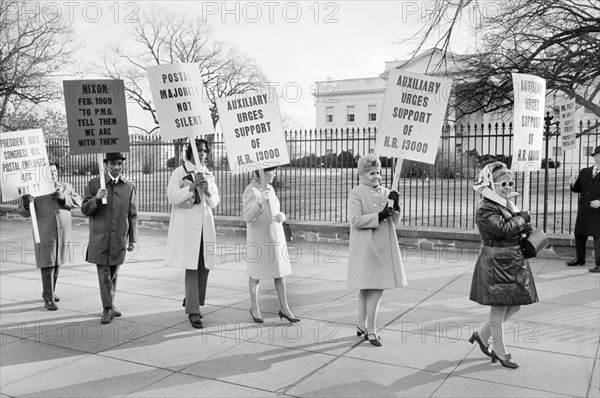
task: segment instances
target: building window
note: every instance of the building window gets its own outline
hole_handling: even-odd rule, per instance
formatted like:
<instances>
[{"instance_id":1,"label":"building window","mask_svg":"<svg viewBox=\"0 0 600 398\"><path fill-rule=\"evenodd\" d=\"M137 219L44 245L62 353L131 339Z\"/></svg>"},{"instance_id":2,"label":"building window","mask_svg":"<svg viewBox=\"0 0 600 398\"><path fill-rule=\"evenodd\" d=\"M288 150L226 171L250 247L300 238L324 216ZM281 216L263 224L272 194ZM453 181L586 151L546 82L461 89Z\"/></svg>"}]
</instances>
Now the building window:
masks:
<instances>
[{"instance_id":1,"label":"building window","mask_svg":"<svg viewBox=\"0 0 600 398\"><path fill-rule=\"evenodd\" d=\"M326 107L326 123L333 123L333 107Z\"/></svg>"},{"instance_id":2,"label":"building window","mask_svg":"<svg viewBox=\"0 0 600 398\"><path fill-rule=\"evenodd\" d=\"M376 106L377 105L369 105L368 108L368 120L369 122L373 122L377 121Z\"/></svg>"},{"instance_id":3,"label":"building window","mask_svg":"<svg viewBox=\"0 0 600 398\"><path fill-rule=\"evenodd\" d=\"M355 115L354 106L347 106L347 122L355 122Z\"/></svg>"},{"instance_id":4,"label":"building window","mask_svg":"<svg viewBox=\"0 0 600 398\"><path fill-rule=\"evenodd\" d=\"M554 147L553 150L553 157L556 159L560 158L562 155L563 150L562 147L558 146L560 147Z\"/></svg>"},{"instance_id":5,"label":"building window","mask_svg":"<svg viewBox=\"0 0 600 398\"><path fill-rule=\"evenodd\" d=\"M591 156L592 152L594 151L594 147L590 146L585 146L584 148L584 152L586 155L587 156Z\"/></svg>"}]
</instances>

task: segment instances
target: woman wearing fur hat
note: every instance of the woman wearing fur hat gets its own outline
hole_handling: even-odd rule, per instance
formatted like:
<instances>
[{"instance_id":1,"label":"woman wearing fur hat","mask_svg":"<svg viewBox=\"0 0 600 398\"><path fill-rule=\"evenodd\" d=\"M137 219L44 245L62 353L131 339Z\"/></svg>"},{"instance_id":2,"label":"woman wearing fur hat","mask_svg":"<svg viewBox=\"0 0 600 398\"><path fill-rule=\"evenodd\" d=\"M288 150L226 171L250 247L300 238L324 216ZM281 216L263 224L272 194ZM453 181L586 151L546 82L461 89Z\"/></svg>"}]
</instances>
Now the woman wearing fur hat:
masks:
<instances>
[{"instance_id":1,"label":"woman wearing fur hat","mask_svg":"<svg viewBox=\"0 0 600 398\"><path fill-rule=\"evenodd\" d=\"M512 361L511 355L507 353L504 341L503 324L524 305L538 302L538 297L529 263L524 257L520 245L521 238L532 232L529 213L520 210L509 199L514 196L513 189L514 183L511 172L504 163L496 162L484 166L473 188L483 196L478 204L476 214L476 222L482 242L481 251L475 266L469 299L483 305L491 306L489 322L484 325L480 333L474 332L469 341L472 345L477 340L480 349L487 356L492 358L492 362L499 360L502 365L509 368L517 368L518 364ZM488 341L491 337L493 341L493 348L490 353Z\"/></svg>"},{"instance_id":2,"label":"woman wearing fur hat","mask_svg":"<svg viewBox=\"0 0 600 398\"><path fill-rule=\"evenodd\" d=\"M358 168L360 184L351 191L348 200L348 213L351 225L347 283L349 287L359 289L358 306L357 336L363 336L375 346L382 345L376 329L376 320L378 310L384 290L407 285L395 227L400 221L399 193L381 186L381 163L376 155L369 154L359 159ZM392 209L388 205L388 198L394 200Z\"/></svg>"}]
</instances>

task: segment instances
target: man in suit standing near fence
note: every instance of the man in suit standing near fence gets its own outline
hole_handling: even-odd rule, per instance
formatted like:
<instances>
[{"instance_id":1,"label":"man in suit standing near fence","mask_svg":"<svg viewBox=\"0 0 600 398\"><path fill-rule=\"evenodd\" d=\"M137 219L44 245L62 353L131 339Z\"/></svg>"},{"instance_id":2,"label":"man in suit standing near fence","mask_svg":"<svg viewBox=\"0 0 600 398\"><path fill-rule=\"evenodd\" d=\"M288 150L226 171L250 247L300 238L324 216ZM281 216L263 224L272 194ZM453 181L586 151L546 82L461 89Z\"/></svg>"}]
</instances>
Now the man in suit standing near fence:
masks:
<instances>
[{"instance_id":1,"label":"man in suit standing near fence","mask_svg":"<svg viewBox=\"0 0 600 398\"><path fill-rule=\"evenodd\" d=\"M578 212L575 225L575 237L576 257L572 260L566 263L569 266L585 265L586 249L586 244L588 236L592 236L594 240L595 267L588 270L591 272L600 272L600 146L597 146L591 154L594 160L594 165L581 170L577 179L572 176L569 180L571 191L580 193L578 204Z\"/></svg>"}]
</instances>

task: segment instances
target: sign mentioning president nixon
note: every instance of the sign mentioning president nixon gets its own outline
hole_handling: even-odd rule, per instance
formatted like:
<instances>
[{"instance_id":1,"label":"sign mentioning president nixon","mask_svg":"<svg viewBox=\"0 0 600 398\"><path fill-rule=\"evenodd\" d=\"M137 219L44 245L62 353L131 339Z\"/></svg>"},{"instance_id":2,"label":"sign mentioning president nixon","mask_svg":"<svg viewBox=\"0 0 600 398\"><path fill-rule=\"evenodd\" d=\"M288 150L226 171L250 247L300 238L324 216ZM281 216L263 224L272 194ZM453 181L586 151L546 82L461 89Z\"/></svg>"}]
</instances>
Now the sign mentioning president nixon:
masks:
<instances>
[{"instance_id":1,"label":"sign mentioning president nixon","mask_svg":"<svg viewBox=\"0 0 600 398\"><path fill-rule=\"evenodd\" d=\"M146 68L162 137L168 139L175 139L207 134L213 134L214 130L208 104L202 101L205 96L202 78L198 64L184 63L151 66Z\"/></svg>"},{"instance_id":2,"label":"sign mentioning president nixon","mask_svg":"<svg viewBox=\"0 0 600 398\"><path fill-rule=\"evenodd\" d=\"M70 154L75 155L95 153L120 152L129 152L129 141L124 84L123 80L105 80L64 80L65 105L69 138Z\"/></svg>"},{"instance_id":3,"label":"sign mentioning president nixon","mask_svg":"<svg viewBox=\"0 0 600 398\"><path fill-rule=\"evenodd\" d=\"M49 165L42 129L20 131L6 132L0 134L0 161L2 173L1 185L2 201L8 201L16 199L26 194L31 195L35 197L52 193L55 189Z\"/></svg>"},{"instance_id":4,"label":"sign mentioning president nixon","mask_svg":"<svg viewBox=\"0 0 600 398\"><path fill-rule=\"evenodd\" d=\"M438 77L407 72L392 68L389 73L376 141L376 153L381 156L396 157L433 164L435 161L450 92L452 80Z\"/></svg>"},{"instance_id":5,"label":"sign mentioning president nixon","mask_svg":"<svg viewBox=\"0 0 600 398\"><path fill-rule=\"evenodd\" d=\"M217 104L229 161L230 169L235 173L241 173L290 163L277 98L274 92L267 90L258 91L250 91L240 95L229 96L218 100Z\"/></svg>"}]
</instances>

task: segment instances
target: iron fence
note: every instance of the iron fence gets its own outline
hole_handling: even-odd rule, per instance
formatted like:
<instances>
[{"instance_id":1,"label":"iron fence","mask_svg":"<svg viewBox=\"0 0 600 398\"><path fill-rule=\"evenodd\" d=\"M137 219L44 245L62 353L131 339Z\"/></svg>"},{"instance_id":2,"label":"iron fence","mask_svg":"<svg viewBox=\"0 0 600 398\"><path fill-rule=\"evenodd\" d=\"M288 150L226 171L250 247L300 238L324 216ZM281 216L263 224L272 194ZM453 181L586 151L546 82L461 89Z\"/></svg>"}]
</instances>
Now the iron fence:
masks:
<instances>
[{"instance_id":1,"label":"iron fence","mask_svg":"<svg viewBox=\"0 0 600 398\"><path fill-rule=\"evenodd\" d=\"M512 125L458 125L445 127L442 132L436 163L432 165L409 161L403 161L400 182L403 221L405 225L456 228L474 228L474 210L479 197L472 189L473 180L483 165L494 159L511 164ZM279 168L274 185L284 211L290 220L307 220L337 222L348 222L347 200L349 191L358 184L357 159L364 154L374 152L376 129L357 129L355 130L297 131L285 132L291 163ZM531 210L533 223L540 227L546 219L548 233L571 233L574 227L577 203L577 195L570 192L568 180L572 173L593 163L593 159L587 156L594 147L600 144L600 126L597 120L595 124L580 125L580 132L586 131L579 141L579 151L574 151L573 170L564 152L545 161L549 173L546 203L544 199L545 168L531 174L530 205L523 203L523 194L517 200L517 206ZM184 149L185 142L162 141L158 136L132 137L124 172L137 185L141 212L170 212L166 192L168 180ZM221 196L221 203L215 210L216 215L241 216L243 190L250 180L251 174L236 175L228 169L227 156L222 137L216 136L211 139L212 152L210 156L209 167L215 175ZM59 172L62 179L71 183L78 192L83 193L87 181L99 172L95 155L69 155L68 142L63 139L48 139L47 143L49 156L61 164ZM546 132L555 156L560 150L559 125L555 124ZM391 186L393 173L393 159L382 158L383 185ZM525 180L523 173L516 173L517 191L522 192Z\"/></svg>"}]
</instances>

